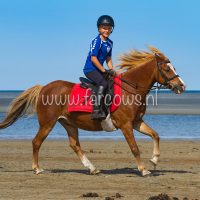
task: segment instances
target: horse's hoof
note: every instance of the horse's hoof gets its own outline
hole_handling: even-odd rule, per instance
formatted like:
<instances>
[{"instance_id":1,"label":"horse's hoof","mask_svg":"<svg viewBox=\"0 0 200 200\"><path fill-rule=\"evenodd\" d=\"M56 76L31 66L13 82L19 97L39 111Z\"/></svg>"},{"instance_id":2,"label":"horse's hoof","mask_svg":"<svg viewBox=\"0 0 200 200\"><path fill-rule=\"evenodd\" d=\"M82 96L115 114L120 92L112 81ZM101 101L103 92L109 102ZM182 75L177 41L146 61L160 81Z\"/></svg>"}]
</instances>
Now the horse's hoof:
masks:
<instances>
[{"instance_id":1,"label":"horse's hoof","mask_svg":"<svg viewBox=\"0 0 200 200\"><path fill-rule=\"evenodd\" d=\"M44 170L39 168L37 169L34 170L34 171L36 175L37 175L43 172Z\"/></svg>"},{"instance_id":2,"label":"horse's hoof","mask_svg":"<svg viewBox=\"0 0 200 200\"><path fill-rule=\"evenodd\" d=\"M96 175L100 173L101 173L101 171L96 169L92 171L90 171L90 175Z\"/></svg>"},{"instance_id":3,"label":"horse's hoof","mask_svg":"<svg viewBox=\"0 0 200 200\"><path fill-rule=\"evenodd\" d=\"M151 172L145 169L144 169L141 174L142 174L143 178L144 177L151 175Z\"/></svg>"},{"instance_id":4,"label":"horse's hoof","mask_svg":"<svg viewBox=\"0 0 200 200\"><path fill-rule=\"evenodd\" d=\"M157 162L153 162L155 161L152 159L149 160L152 165L154 169L155 170L156 170Z\"/></svg>"},{"instance_id":5,"label":"horse's hoof","mask_svg":"<svg viewBox=\"0 0 200 200\"><path fill-rule=\"evenodd\" d=\"M154 154L150 160L149 160L152 165L154 168L155 171L158 161L158 159L159 157L155 155Z\"/></svg>"}]
</instances>

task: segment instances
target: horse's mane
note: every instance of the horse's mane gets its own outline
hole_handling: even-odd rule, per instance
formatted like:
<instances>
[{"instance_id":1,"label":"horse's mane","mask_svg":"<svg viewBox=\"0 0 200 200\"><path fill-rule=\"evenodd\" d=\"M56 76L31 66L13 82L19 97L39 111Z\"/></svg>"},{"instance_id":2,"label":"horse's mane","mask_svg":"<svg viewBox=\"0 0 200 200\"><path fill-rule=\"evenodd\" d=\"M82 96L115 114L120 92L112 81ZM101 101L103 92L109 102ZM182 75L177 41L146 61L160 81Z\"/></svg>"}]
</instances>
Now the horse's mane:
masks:
<instances>
[{"instance_id":1,"label":"horse's mane","mask_svg":"<svg viewBox=\"0 0 200 200\"><path fill-rule=\"evenodd\" d=\"M159 50L152 46L150 46L148 47L151 52L141 51L136 50L132 50L127 53L121 55L119 58L120 63L116 66L119 66L119 68L117 69L121 70L126 69L126 70L140 66L145 63L153 59L155 55L156 54L157 54L161 57L165 57Z\"/></svg>"}]
</instances>

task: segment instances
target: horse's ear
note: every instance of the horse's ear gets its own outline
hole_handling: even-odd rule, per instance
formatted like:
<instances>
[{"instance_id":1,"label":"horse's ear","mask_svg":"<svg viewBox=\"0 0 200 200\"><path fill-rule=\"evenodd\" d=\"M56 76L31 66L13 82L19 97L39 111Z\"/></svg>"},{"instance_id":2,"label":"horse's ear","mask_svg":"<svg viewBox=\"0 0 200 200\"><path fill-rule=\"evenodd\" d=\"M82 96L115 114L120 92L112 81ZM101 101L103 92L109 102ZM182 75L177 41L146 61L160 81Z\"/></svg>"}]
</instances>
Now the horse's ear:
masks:
<instances>
[{"instance_id":1,"label":"horse's ear","mask_svg":"<svg viewBox=\"0 0 200 200\"><path fill-rule=\"evenodd\" d=\"M160 58L162 57L162 53L156 48L152 46L148 46L148 47L155 56L155 57Z\"/></svg>"}]
</instances>

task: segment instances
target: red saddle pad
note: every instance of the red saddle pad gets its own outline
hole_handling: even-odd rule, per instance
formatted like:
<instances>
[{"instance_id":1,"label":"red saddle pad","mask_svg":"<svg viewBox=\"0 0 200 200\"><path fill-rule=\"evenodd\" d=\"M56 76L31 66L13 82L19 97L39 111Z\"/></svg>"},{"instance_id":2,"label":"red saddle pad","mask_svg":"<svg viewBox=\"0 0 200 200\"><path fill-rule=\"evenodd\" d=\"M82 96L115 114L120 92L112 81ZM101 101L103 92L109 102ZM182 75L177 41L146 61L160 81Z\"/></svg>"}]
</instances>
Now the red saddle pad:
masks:
<instances>
[{"instance_id":1,"label":"red saddle pad","mask_svg":"<svg viewBox=\"0 0 200 200\"><path fill-rule=\"evenodd\" d=\"M75 84L70 95L68 107L68 112L92 112L93 107L92 102L92 100L90 96L91 94L91 90L89 89L82 88L81 89L80 84ZM110 107L110 111L113 112L118 108L121 102L121 78L120 80L121 75L117 75L114 79L114 96Z\"/></svg>"}]
</instances>

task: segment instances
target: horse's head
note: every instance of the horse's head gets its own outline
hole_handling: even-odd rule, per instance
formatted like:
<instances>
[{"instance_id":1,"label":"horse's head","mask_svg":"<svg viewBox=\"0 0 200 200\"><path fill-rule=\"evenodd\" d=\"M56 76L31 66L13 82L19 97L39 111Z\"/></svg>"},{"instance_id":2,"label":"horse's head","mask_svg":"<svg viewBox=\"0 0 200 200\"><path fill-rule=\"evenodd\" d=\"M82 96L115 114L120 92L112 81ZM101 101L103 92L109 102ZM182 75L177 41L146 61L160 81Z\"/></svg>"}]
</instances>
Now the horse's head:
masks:
<instances>
[{"instance_id":1,"label":"horse's head","mask_svg":"<svg viewBox=\"0 0 200 200\"><path fill-rule=\"evenodd\" d=\"M156 72L156 82L160 83L161 84L175 92L177 94L179 94L185 91L186 87L184 83L180 77L176 72L175 68L172 65L168 58L167 58L159 51L155 48L154 47L150 47L151 50L155 55L157 69Z\"/></svg>"}]
</instances>

